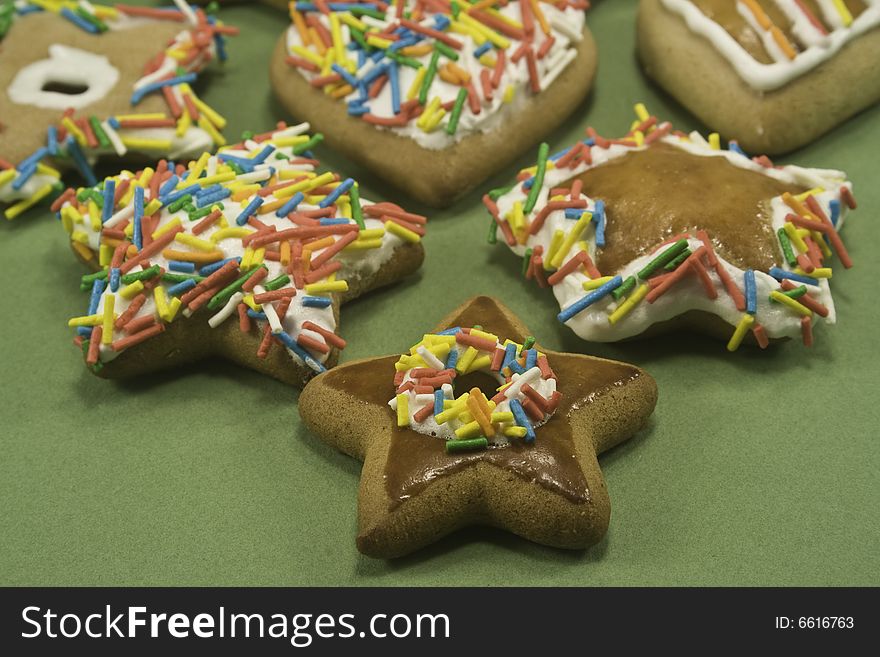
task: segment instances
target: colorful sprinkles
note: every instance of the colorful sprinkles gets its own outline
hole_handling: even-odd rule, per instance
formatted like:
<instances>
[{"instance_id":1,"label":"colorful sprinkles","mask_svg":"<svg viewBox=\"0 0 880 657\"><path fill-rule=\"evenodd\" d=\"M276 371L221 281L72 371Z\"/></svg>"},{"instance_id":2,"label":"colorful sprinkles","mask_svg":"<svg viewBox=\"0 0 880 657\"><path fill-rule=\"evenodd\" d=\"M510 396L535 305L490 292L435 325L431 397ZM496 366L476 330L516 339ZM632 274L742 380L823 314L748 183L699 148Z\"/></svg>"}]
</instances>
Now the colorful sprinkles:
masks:
<instances>
[{"instance_id":1,"label":"colorful sprinkles","mask_svg":"<svg viewBox=\"0 0 880 657\"><path fill-rule=\"evenodd\" d=\"M396 362L394 381L397 393L388 405L395 411L398 427L409 427L421 433L445 438L448 453L503 446L513 439L531 443L536 439L536 428L550 419L561 400L555 376L545 355L534 347L534 338L530 337L522 344L505 340L478 327L468 328L457 327L435 334L427 334ZM495 378L499 384L495 395L489 398L476 386L455 396L455 379L476 372L483 372Z\"/></svg>"},{"instance_id":2,"label":"colorful sprinkles","mask_svg":"<svg viewBox=\"0 0 880 657\"><path fill-rule=\"evenodd\" d=\"M66 0L32 0L0 5L0 38L8 31L14 17L44 11L53 12L90 34L101 34L133 20L155 20L181 22L181 32L144 66L143 75L134 85L131 102L133 108L148 94L161 94L167 106L167 113L134 113L107 117L77 116L72 108L63 112L57 123L47 129L46 144L20 163L12 163L0 158L0 201L12 204L5 211L6 218L12 220L63 188L61 173L46 162L69 161L91 187L97 183L91 164L99 155L111 153L121 157L132 151L155 157L182 157L195 155L205 149L226 144L222 133L227 121L197 96L191 86L200 71L215 58L223 62L226 58L225 37L238 34L238 29L226 25L200 8L191 8L181 0L175 0L176 8L154 8L117 4L112 6Z\"/></svg>"},{"instance_id":3,"label":"colorful sprinkles","mask_svg":"<svg viewBox=\"0 0 880 657\"><path fill-rule=\"evenodd\" d=\"M478 128L521 95L541 93L577 55L574 45L581 40L587 0L392 0L320 2L291 2L287 62L324 93L346 103L349 114L367 122L408 135L424 146L444 147L462 134Z\"/></svg>"},{"instance_id":4,"label":"colorful sprinkles","mask_svg":"<svg viewBox=\"0 0 880 657\"><path fill-rule=\"evenodd\" d=\"M202 156L186 166L161 159L156 168L124 172L95 186L66 191L52 204L79 257L99 270L82 278L81 289L91 295L85 315L70 320L89 365L97 369L127 349L163 332L168 324L199 312L209 314L208 324L214 328L235 317L242 332L258 332L262 337L257 356L265 359L273 345L279 342L295 359L320 372L332 348L342 349L346 342L335 333L333 296L349 290L344 275L355 270L360 275L378 270L398 246L421 239L427 219L389 203L371 203L360 198L356 182L329 172L319 174L310 149L321 137L307 135L308 123L289 127L280 123L276 131L245 135L242 142Z\"/></svg>"},{"instance_id":5,"label":"colorful sprinkles","mask_svg":"<svg viewBox=\"0 0 880 657\"><path fill-rule=\"evenodd\" d=\"M838 172L789 166L777 167L765 156L749 158L732 142L728 151L721 150L720 137L676 132L668 122L660 122L639 103L631 130L620 139L606 139L588 127L588 138L551 156L545 143L539 150L537 164L520 172L517 185L488 192L483 201L491 216L489 242L497 242L499 233L511 249L524 255L523 274L543 287L552 286L562 308L557 318L587 339L612 340L637 335L655 321L662 321L693 308L713 312L735 327L726 348L734 352L750 332L760 347L767 347L769 337L801 335L806 346L812 345L812 323L817 316L834 321L828 280L833 275L829 260L835 254L846 269L853 263L839 235L843 210L856 207L849 182ZM806 192L769 199L773 225L779 239L781 262L766 272L738 269L716 253L710 236L704 229L668 238L618 272L600 272L594 264L595 252L605 244L604 222L605 204L582 193L580 180L567 183L588 169L635 150L645 149L660 141L702 156L725 157L731 164L810 187ZM640 318L627 321L641 308Z\"/></svg>"}]
</instances>

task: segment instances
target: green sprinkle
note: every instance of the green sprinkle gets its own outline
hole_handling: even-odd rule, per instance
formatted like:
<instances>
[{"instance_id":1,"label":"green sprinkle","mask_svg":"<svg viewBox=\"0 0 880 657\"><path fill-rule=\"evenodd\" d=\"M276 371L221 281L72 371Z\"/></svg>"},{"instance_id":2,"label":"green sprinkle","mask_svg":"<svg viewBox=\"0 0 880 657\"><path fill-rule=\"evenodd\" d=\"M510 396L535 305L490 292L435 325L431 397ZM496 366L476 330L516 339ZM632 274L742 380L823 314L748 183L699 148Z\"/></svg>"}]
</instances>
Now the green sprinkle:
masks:
<instances>
[{"instance_id":1,"label":"green sprinkle","mask_svg":"<svg viewBox=\"0 0 880 657\"><path fill-rule=\"evenodd\" d=\"M361 5L362 6L353 6L347 10L352 14L357 15L367 15L380 20L386 20L386 16L384 13L369 7Z\"/></svg>"},{"instance_id":2,"label":"green sprinkle","mask_svg":"<svg viewBox=\"0 0 880 657\"><path fill-rule=\"evenodd\" d=\"M237 174L235 175L241 175L245 172L244 171L237 163L230 161L226 161L228 162L224 162Z\"/></svg>"},{"instance_id":3,"label":"green sprinkle","mask_svg":"<svg viewBox=\"0 0 880 657\"><path fill-rule=\"evenodd\" d=\"M359 185L356 183L352 185L349 191L350 204L351 206L352 217L357 224L360 230L364 230L366 228L363 216L359 193Z\"/></svg>"},{"instance_id":4,"label":"green sprinkle","mask_svg":"<svg viewBox=\"0 0 880 657\"><path fill-rule=\"evenodd\" d=\"M282 274L270 281L264 283L263 287L268 291L273 291L281 288L290 282L290 278L287 274Z\"/></svg>"},{"instance_id":5,"label":"green sprinkle","mask_svg":"<svg viewBox=\"0 0 880 657\"><path fill-rule=\"evenodd\" d=\"M108 276L108 270L105 269L94 273L82 276L80 286L80 290L84 292L90 292L93 286L94 280L106 280Z\"/></svg>"},{"instance_id":6,"label":"green sprinkle","mask_svg":"<svg viewBox=\"0 0 880 657\"><path fill-rule=\"evenodd\" d=\"M434 46L435 50L449 59L454 61L458 61L459 57L458 53L453 49L444 43L440 41L435 41Z\"/></svg>"},{"instance_id":7,"label":"green sprinkle","mask_svg":"<svg viewBox=\"0 0 880 657\"><path fill-rule=\"evenodd\" d=\"M212 0L206 7L206 11L209 15L214 16L219 12L220 8L219 4L216 0Z\"/></svg>"},{"instance_id":8,"label":"green sprinkle","mask_svg":"<svg viewBox=\"0 0 880 657\"><path fill-rule=\"evenodd\" d=\"M447 453L452 453L464 451L470 451L488 448L488 441L484 436L472 439L464 439L446 440L446 449Z\"/></svg>"},{"instance_id":9,"label":"green sprinkle","mask_svg":"<svg viewBox=\"0 0 880 657\"><path fill-rule=\"evenodd\" d=\"M522 348L520 352L530 349L535 345L536 339L535 337L530 335L526 337L523 343Z\"/></svg>"},{"instance_id":10,"label":"green sprinkle","mask_svg":"<svg viewBox=\"0 0 880 657\"><path fill-rule=\"evenodd\" d=\"M496 201L502 196L506 194L513 189L516 183L503 187L496 188L489 191L488 195L491 200Z\"/></svg>"},{"instance_id":11,"label":"green sprinkle","mask_svg":"<svg viewBox=\"0 0 880 657\"><path fill-rule=\"evenodd\" d=\"M105 32L109 29L106 24L95 16L79 7L74 9L75 13L82 18L96 27L101 33Z\"/></svg>"},{"instance_id":12,"label":"green sprinkle","mask_svg":"<svg viewBox=\"0 0 880 657\"><path fill-rule=\"evenodd\" d=\"M399 54L395 52L386 51L386 56L401 65L416 69L422 68L423 64L419 60Z\"/></svg>"},{"instance_id":13,"label":"green sprinkle","mask_svg":"<svg viewBox=\"0 0 880 657\"><path fill-rule=\"evenodd\" d=\"M350 28L350 32L352 39L357 42L369 55L375 48L367 43L363 32L355 28Z\"/></svg>"},{"instance_id":14,"label":"green sprinkle","mask_svg":"<svg viewBox=\"0 0 880 657\"><path fill-rule=\"evenodd\" d=\"M253 138L255 134L254 132L249 130L246 130L241 133L241 141L245 141L249 140Z\"/></svg>"},{"instance_id":15,"label":"green sprinkle","mask_svg":"<svg viewBox=\"0 0 880 657\"><path fill-rule=\"evenodd\" d=\"M789 298L796 299L806 294L807 293L807 289L805 285L800 286L787 291L782 291L782 294L789 297Z\"/></svg>"},{"instance_id":16,"label":"green sprinkle","mask_svg":"<svg viewBox=\"0 0 880 657\"><path fill-rule=\"evenodd\" d=\"M167 282L176 283L180 283L191 279L197 282L203 281L205 277L199 276L200 275L169 272L162 275L162 280Z\"/></svg>"},{"instance_id":17,"label":"green sprinkle","mask_svg":"<svg viewBox=\"0 0 880 657\"><path fill-rule=\"evenodd\" d=\"M212 297L206 306L210 310L215 310L223 306L235 293L239 291L244 284L257 270L267 268L263 265L248 272L237 279L232 283Z\"/></svg>"},{"instance_id":18,"label":"green sprinkle","mask_svg":"<svg viewBox=\"0 0 880 657\"><path fill-rule=\"evenodd\" d=\"M488 235L487 238L487 242L493 245L497 243L497 226L494 218L490 218Z\"/></svg>"},{"instance_id":19,"label":"green sprinkle","mask_svg":"<svg viewBox=\"0 0 880 657\"><path fill-rule=\"evenodd\" d=\"M287 155L282 152L278 151L277 150L274 156L274 159L279 160L288 160L290 159Z\"/></svg>"},{"instance_id":20,"label":"green sprinkle","mask_svg":"<svg viewBox=\"0 0 880 657\"><path fill-rule=\"evenodd\" d=\"M777 232L778 239L779 239L782 251L787 263L792 267L797 265L797 261L792 248L791 242L789 237L783 228L779 228Z\"/></svg>"},{"instance_id":21,"label":"green sprinkle","mask_svg":"<svg viewBox=\"0 0 880 657\"><path fill-rule=\"evenodd\" d=\"M459 16L461 9L459 4L456 0L452 0L451 5L451 10L453 17L457 20Z\"/></svg>"},{"instance_id":22,"label":"green sprinkle","mask_svg":"<svg viewBox=\"0 0 880 657\"><path fill-rule=\"evenodd\" d=\"M106 148L110 148L112 145L103 128L99 119L94 116L90 116L88 120L97 139L101 147Z\"/></svg>"},{"instance_id":23,"label":"green sprinkle","mask_svg":"<svg viewBox=\"0 0 880 657\"><path fill-rule=\"evenodd\" d=\"M135 282L148 280L160 274L160 269L159 265L154 265L149 268L138 272L134 272L126 274L121 277L121 282L127 285Z\"/></svg>"},{"instance_id":24,"label":"green sprinkle","mask_svg":"<svg viewBox=\"0 0 880 657\"><path fill-rule=\"evenodd\" d=\"M188 212L188 217L190 221L195 221L204 217L211 213L212 211L211 207L207 207L198 209Z\"/></svg>"},{"instance_id":25,"label":"green sprinkle","mask_svg":"<svg viewBox=\"0 0 880 657\"><path fill-rule=\"evenodd\" d=\"M521 275L524 276L526 275L530 261L532 256L533 250L532 248L528 248L525 252L523 257L521 271Z\"/></svg>"},{"instance_id":26,"label":"green sprinkle","mask_svg":"<svg viewBox=\"0 0 880 657\"><path fill-rule=\"evenodd\" d=\"M182 210L192 199L191 195L187 194L167 206L168 211L173 213Z\"/></svg>"},{"instance_id":27,"label":"green sprinkle","mask_svg":"<svg viewBox=\"0 0 880 657\"><path fill-rule=\"evenodd\" d=\"M446 130L447 134L451 135L455 134L464 105L468 95L468 91L465 87L461 87L456 98L449 120L446 126Z\"/></svg>"},{"instance_id":28,"label":"green sprinkle","mask_svg":"<svg viewBox=\"0 0 880 657\"><path fill-rule=\"evenodd\" d=\"M294 155L298 155L304 152L309 150L317 145L323 141L324 137L322 133L317 133L308 140L308 141L302 144L293 147L292 152Z\"/></svg>"},{"instance_id":29,"label":"green sprinkle","mask_svg":"<svg viewBox=\"0 0 880 657\"><path fill-rule=\"evenodd\" d=\"M682 238L661 253L648 263L638 274L639 279L645 280L658 269L660 269L673 260L688 247L688 243L687 239Z\"/></svg>"},{"instance_id":30,"label":"green sprinkle","mask_svg":"<svg viewBox=\"0 0 880 657\"><path fill-rule=\"evenodd\" d=\"M103 208L103 195L96 190L91 188L86 191L86 198L94 201L100 210ZM101 186L103 189L103 184Z\"/></svg>"},{"instance_id":31,"label":"green sprinkle","mask_svg":"<svg viewBox=\"0 0 880 657\"><path fill-rule=\"evenodd\" d=\"M543 185L544 176L546 171L546 166L549 153L549 145L545 142L539 146L538 160L536 173L525 204L523 208L524 215L529 215L533 210L536 204Z\"/></svg>"},{"instance_id":32,"label":"green sprinkle","mask_svg":"<svg viewBox=\"0 0 880 657\"><path fill-rule=\"evenodd\" d=\"M612 290L611 294L615 300L619 300L630 292L636 286L636 280L634 276L629 276L624 280L622 284L613 290Z\"/></svg>"},{"instance_id":33,"label":"green sprinkle","mask_svg":"<svg viewBox=\"0 0 880 657\"><path fill-rule=\"evenodd\" d=\"M434 79L436 72L439 59L439 51L435 50L433 51L426 73L423 79L418 98L420 104L424 106L427 103L429 91Z\"/></svg>"},{"instance_id":34,"label":"green sprinkle","mask_svg":"<svg viewBox=\"0 0 880 657\"><path fill-rule=\"evenodd\" d=\"M671 261L664 266L664 270L669 271L673 271L679 267L692 253L691 249L688 248Z\"/></svg>"},{"instance_id":35,"label":"green sprinkle","mask_svg":"<svg viewBox=\"0 0 880 657\"><path fill-rule=\"evenodd\" d=\"M8 31L12 23L12 17L7 15L8 16L0 16L0 40L4 37Z\"/></svg>"}]
</instances>

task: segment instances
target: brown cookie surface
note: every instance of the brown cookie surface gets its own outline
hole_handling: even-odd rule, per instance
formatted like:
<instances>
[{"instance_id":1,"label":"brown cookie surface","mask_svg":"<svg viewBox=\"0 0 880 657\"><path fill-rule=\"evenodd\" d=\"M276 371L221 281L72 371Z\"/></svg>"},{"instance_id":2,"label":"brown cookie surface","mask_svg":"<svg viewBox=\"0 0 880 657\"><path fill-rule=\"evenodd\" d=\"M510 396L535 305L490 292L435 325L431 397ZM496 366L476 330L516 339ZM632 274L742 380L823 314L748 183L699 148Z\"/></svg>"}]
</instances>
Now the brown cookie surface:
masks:
<instances>
[{"instance_id":1,"label":"brown cookie surface","mask_svg":"<svg viewBox=\"0 0 880 657\"><path fill-rule=\"evenodd\" d=\"M629 437L644 425L656 402L656 385L651 377L638 368L617 362L541 349L559 385L562 400L547 422L536 427L533 444L516 438L491 444L482 451L448 451L447 441L398 424L387 402L395 397L395 355L346 364L312 380L300 395L299 410L308 427L330 445L364 461L359 499L359 523L358 548L367 555L388 558L402 556L466 525L483 524L500 527L539 543L576 550L599 542L607 529L610 513L608 493L595 456ZM436 330L479 325L482 330L521 344L527 340L528 330L508 309L490 297L475 297L448 316Z\"/></svg>"}]
</instances>

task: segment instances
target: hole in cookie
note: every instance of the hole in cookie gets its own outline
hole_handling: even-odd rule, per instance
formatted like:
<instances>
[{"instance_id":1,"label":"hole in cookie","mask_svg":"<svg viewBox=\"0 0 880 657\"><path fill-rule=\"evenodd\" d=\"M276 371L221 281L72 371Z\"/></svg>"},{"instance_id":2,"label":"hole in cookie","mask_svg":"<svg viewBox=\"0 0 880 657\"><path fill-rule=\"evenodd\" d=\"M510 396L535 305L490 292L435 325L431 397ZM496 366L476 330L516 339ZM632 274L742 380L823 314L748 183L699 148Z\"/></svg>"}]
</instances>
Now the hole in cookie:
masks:
<instances>
[{"instance_id":1,"label":"hole in cookie","mask_svg":"<svg viewBox=\"0 0 880 657\"><path fill-rule=\"evenodd\" d=\"M501 385L497 379L492 375L486 372L480 371L476 371L464 375L460 375L455 379L453 384L456 396L468 391L475 387L479 388L489 400L497 394L497 388Z\"/></svg>"},{"instance_id":2,"label":"hole in cookie","mask_svg":"<svg viewBox=\"0 0 880 657\"><path fill-rule=\"evenodd\" d=\"M70 82L54 80L47 80L40 89L45 92L51 92L74 96L83 94L89 90L89 85L77 82Z\"/></svg>"}]
</instances>

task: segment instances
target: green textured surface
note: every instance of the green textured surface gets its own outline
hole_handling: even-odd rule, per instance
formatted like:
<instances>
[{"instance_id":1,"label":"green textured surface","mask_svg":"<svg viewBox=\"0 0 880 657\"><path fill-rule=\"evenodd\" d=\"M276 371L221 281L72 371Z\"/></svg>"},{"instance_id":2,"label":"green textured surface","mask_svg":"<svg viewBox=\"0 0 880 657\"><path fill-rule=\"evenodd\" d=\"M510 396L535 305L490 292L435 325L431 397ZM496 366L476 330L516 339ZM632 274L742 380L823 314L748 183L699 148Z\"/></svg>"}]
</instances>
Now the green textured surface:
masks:
<instances>
[{"instance_id":1,"label":"green textured surface","mask_svg":"<svg viewBox=\"0 0 880 657\"><path fill-rule=\"evenodd\" d=\"M359 556L354 545L360 464L329 449L299 426L295 390L232 365L207 364L123 384L102 381L86 373L65 323L87 303L76 282L83 272L70 253L62 229L46 211L35 211L1 228L0 257L6 277L0 301L4 400L0 433L0 583L42 585L235 585L502 585L880 584L877 385L880 375L875 338L879 320L871 272L880 194L876 171L880 109L875 107L785 161L848 171L861 205L843 232L857 267L834 272L839 325L819 331L812 351L793 341L763 353L747 350L730 357L722 344L697 336L676 336L614 346L583 343L557 322L555 299L518 277L520 262L504 247L485 244L486 216L475 192L449 210L431 213L425 268L415 278L346 306L341 330L350 343L343 360L402 351L458 303L477 292L495 294L522 316L547 347L629 360L649 370L659 382L660 399L651 428L602 459L614 512L608 537L591 551L570 553L540 547L495 530L469 529L409 558L389 563ZM603 134L627 129L636 100L683 129L698 127L687 113L644 81L633 58L635 0L598 1L588 20L600 47L599 77L592 98L551 141L553 151L575 140L589 121ZM230 119L230 136L244 129L262 130L284 115L267 88L268 57L287 18L269 8L226 9L224 19L246 29L230 46L231 63L202 86L205 99ZM324 163L361 178L364 196L389 199L425 211L322 148ZM508 182L534 155L522 158L484 188Z\"/></svg>"}]
</instances>

